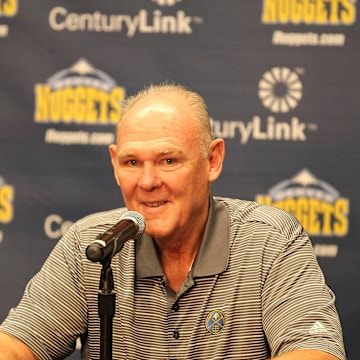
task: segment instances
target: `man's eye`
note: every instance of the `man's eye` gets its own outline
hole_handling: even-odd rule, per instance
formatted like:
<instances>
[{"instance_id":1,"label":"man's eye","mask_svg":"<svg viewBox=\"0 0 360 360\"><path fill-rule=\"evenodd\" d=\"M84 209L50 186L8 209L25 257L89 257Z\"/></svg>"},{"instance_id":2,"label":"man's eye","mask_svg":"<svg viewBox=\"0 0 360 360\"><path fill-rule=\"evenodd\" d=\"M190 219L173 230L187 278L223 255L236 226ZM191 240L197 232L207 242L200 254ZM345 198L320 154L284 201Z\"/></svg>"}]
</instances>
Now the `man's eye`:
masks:
<instances>
[{"instance_id":1,"label":"man's eye","mask_svg":"<svg viewBox=\"0 0 360 360\"><path fill-rule=\"evenodd\" d=\"M166 159L164 160L165 164L170 165L175 163L175 160L170 158L168 159Z\"/></svg>"},{"instance_id":2,"label":"man's eye","mask_svg":"<svg viewBox=\"0 0 360 360\"><path fill-rule=\"evenodd\" d=\"M137 165L137 161L135 160L129 160L128 163L130 166L136 166Z\"/></svg>"}]
</instances>

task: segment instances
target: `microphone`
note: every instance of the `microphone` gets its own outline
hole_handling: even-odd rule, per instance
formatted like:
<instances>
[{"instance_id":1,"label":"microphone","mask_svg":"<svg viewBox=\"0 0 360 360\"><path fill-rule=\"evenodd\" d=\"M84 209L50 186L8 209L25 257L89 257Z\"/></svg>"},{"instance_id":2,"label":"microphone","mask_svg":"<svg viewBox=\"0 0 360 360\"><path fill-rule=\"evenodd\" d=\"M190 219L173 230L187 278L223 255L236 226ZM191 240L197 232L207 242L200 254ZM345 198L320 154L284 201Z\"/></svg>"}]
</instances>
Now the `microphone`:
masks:
<instances>
[{"instance_id":1,"label":"microphone","mask_svg":"<svg viewBox=\"0 0 360 360\"><path fill-rule=\"evenodd\" d=\"M86 255L88 259L94 262L109 260L122 249L125 242L131 239L137 240L141 237L145 229L145 220L140 214L134 211L128 211L121 217L119 222L103 233L97 236L93 242L89 244L86 250Z\"/></svg>"}]
</instances>

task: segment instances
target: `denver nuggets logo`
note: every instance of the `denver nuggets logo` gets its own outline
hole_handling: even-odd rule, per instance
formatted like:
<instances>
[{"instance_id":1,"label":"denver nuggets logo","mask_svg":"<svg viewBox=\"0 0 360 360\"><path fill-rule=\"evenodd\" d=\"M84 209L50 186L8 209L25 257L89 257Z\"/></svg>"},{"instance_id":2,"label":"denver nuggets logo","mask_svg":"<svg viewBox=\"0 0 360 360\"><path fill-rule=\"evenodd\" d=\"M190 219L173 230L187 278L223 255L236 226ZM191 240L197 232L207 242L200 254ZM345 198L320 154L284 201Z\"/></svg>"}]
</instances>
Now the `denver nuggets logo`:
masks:
<instances>
[{"instance_id":1,"label":"denver nuggets logo","mask_svg":"<svg viewBox=\"0 0 360 360\"><path fill-rule=\"evenodd\" d=\"M207 316L205 322L205 326L208 331L212 334L217 334L221 333L225 325L225 317L224 313L220 310L212 310Z\"/></svg>"}]
</instances>

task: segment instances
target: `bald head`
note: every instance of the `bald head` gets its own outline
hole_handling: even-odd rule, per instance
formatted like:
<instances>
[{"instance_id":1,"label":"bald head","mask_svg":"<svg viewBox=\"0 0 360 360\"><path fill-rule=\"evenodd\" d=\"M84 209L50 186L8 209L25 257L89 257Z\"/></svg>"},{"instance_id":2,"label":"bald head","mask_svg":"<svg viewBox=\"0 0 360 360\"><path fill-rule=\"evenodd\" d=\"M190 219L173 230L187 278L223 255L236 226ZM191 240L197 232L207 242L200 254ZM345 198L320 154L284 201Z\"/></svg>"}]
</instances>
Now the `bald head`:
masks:
<instances>
[{"instance_id":1,"label":"bald head","mask_svg":"<svg viewBox=\"0 0 360 360\"><path fill-rule=\"evenodd\" d=\"M212 132L209 117L204 99L198 94L180 85L166 84L159 85L152 85L140 91L136 94L126 99L123 104L122 113L118 129L120 131L122 120L126 118L130 110L136 110L138 104L146 102L151 102L155 107L157 103L163 106L168 103L170 107L171 104L184 102L182 107L178 105L174 109L179 113L179 117L184 117L184 115L190 120L198 125L199 133L199 142L200 150L203 156L206 157L208 152L209 146L212 140Z\"/></svg>"}]
</instances>

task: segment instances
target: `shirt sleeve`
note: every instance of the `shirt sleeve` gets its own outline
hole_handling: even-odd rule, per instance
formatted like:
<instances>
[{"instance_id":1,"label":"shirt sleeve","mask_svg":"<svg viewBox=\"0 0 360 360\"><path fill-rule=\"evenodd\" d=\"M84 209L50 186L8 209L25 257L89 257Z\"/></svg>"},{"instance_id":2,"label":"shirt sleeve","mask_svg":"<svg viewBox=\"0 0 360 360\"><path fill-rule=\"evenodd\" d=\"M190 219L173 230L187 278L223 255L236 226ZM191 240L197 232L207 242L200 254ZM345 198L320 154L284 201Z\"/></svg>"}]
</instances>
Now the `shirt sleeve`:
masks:
<instances>
[{"instance_id":1,"label":"shirt sleeve","mask_svg":"<svg viewBox=\"0 0 360 360\"><path fill-rule=\"evenodd\" d=\"M87 307L83 281L82 252L75 225L74 224L55 247L40 270L27 285L22 298L18 306L10 311L8 316L0 327L0 331L5 332L21 340L41 359L64 358L74 351L76 340L78 336L86 332L87 322Z\"/></svg>"},{"instance_id":2,"label":"shirt sleeve","mask_svg":"<svg viewBox=\"0 0 360 360\"><path fill-rule=\"evenodd\" d=\"M343 360L346 360L340 322L335 305L335 296L325 283L325 279L314 254L311 242L308 236L294 220L291 236L273 228L268 234L269 238L276 238L284 242L283 248L274 261L267 275L262 294L263 318L263 325L273 356L279 355L297 349L318 349L332 354Z\"/></svg>"}]
</instances>

